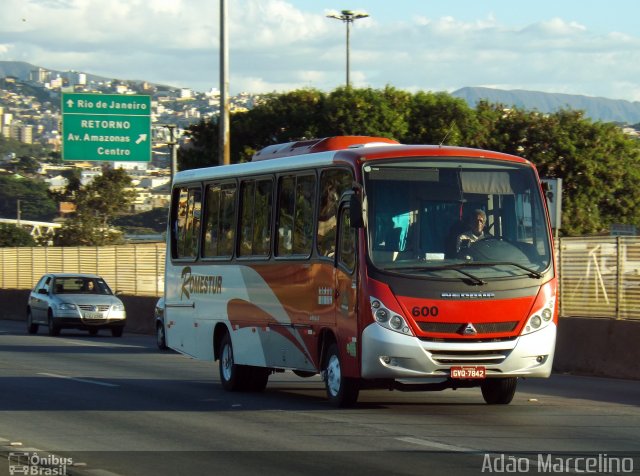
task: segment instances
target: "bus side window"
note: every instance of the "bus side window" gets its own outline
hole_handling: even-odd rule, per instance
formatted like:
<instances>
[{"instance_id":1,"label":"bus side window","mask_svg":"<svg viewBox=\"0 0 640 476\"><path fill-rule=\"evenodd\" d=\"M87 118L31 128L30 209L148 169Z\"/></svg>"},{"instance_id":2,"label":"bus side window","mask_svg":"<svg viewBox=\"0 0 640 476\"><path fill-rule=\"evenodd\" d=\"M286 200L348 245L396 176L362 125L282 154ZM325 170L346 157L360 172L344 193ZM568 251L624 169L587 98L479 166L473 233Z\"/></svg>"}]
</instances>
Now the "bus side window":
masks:
<instances>
[{"instance_id":1,"label":"bus side window","mask_svg":"<svg viewBox=\"0 0 640 476\"><path fill-rule=\"evenodd\" d=\"M356 256L355 257L356 247L356 230L351 226L350 221L349 209L345 206L342 210L341 215L339 243L339 263L344 267L351 272L353 272L355 268Z\"/></svg>"},{"instance_id":2,"label":"bus side window","mask_svg":"<svg viewBox=\"0 0 640 476\"><path fill-rule=\"evenodd\" d=\"M333 257L335 253L338 206L340 198L345 191L349 190L352 184L353 180L351 173L345 169L329 169L322 172L320 180L320 197L317 228L317 248L320 256Z\"/></svg>"},{"instance_id":3,"label":"bus side window","mask_svg":"<svg viewBox=\"0 0 640 476\"><path fill-rule=\"evenodd\" d=\"M203 257L226 257L228 258L232 256L235 239L235 223L236 193L237 187L234 181L233 183L214 184L207 186L206 193L206 214L204 218L204 236Z\"/></svg>"},{"instance_id":4,"label":"bus side window","mask_svg":"<svg viewBox=\"0 0 640 476\"><path fill-rule=\"evenodd\" d=\"M201 189L193 187L184 187L174 192L176 199L172 216L174 223L172 229L173 234L172 239L172 250L174 258L193 258L197 257L198 244L201 226Z\"/></svg>"},{"instance_id":5,"label":"bus side window","mask_svg":"<svg viewBox=\"0 0 640 476\"><path fill-rule=\"evenodd\" d=\"M270 251L271 237L271 218L273 181L269 179L243 181L241 185L240 224L239 248L238 252L239 256L268 256Z\"/></svg>"},{"instance_id":6,"label":"bus side window","mask_svg":"<svg viewBox=\"0 0 640 476\"><path fill-rule=\"evenodd\" d=\"M313 239L313 224L316 180L315 175L284 176L279 181L278 205L277 256L284 256L296 255L303 256L309 256L311 252Z\"/></svg>"}]
</instances>

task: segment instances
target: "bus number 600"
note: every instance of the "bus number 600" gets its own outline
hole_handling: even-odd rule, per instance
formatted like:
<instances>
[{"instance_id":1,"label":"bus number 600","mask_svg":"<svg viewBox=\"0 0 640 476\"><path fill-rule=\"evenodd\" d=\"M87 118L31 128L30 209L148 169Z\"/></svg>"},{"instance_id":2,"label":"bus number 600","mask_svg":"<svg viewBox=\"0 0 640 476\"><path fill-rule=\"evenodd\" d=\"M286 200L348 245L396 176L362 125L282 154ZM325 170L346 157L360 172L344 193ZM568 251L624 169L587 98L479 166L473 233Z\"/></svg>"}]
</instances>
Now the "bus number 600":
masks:
<instances>
[{"instance_id":1,"label":"bus number 600","mask_svg":"<svg viewBox=\"0 0 640 476\"><path fill-rule=\"evenodd\" d=\"M439 310L437 306L433 306L429 307L428 306L420 307L416 306L412 308L412 315L415 317L430 317L428 316L436 317L438 316Z\"/></svg>"}]
</instances>

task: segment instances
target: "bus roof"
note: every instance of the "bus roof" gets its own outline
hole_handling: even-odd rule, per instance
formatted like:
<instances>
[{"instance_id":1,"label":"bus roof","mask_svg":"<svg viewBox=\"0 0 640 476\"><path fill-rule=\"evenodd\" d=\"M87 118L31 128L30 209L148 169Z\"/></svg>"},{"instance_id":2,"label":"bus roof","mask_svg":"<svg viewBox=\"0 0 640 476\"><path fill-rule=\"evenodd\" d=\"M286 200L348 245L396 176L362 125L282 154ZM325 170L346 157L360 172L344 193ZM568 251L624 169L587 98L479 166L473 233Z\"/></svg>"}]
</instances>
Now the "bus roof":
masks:
<instances>
[{"instance_id":1,"label":"bus roof","mask_svg":"<svg viewBox=\"0 0 640 476\"><path fill-rule=\"evenodd\" d=\"M421 145L404 145L392 140L378 137L354 136L341 136L328 138L278 144L266 147L254 155L253 162L180 171L174 178L174 183L202 180L236 177L245 175L277 173L285 170L292 171L310 167L321 167L341 163L353 163L394 158L445 157L458 158L485 158L523 164L531 164L528 160L512 155L486 150L453 146Z\"/></svg>"},{"instance_id":2,"label":"bus roof","mask_svg":"<svg viewBox=\"0 0 640 476\"><path fill-rule=\"evenodd\" d=\"M320 152L374 146L393 144L398 145L397 141L390 139L381 137L359 136L335 136L326 138L314 139L271 145L264 148L254 154L251 161L255 161Z\"/></svg>"}]
</instances>

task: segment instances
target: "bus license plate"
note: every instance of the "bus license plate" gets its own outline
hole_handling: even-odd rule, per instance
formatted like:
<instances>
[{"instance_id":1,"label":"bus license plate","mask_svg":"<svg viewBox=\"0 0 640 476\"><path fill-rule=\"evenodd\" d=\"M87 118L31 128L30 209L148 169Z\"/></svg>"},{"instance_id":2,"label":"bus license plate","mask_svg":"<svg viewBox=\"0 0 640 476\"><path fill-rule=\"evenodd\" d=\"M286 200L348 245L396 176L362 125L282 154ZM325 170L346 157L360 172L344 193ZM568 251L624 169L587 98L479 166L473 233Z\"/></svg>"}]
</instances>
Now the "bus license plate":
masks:
<instances>
[{"instance_id":1,"label":"bus license plate","mask_svg":"<svg viewBox=\"0 0 640 476\"><path fill-rule=\"evenodd\" d=\"M89 319L102 319L103 317L103 313L99 312L84 312L84 318Z\"/></svg>"},{"instance_id":2,"label":"bus license plate","mask_svg":"<svg viewBox=\"0 0 640 476\"><path fill-rule=\"evenodd\" d=\"M486 376L486 367L482 366L461 366L457 367L451 367L451 379L484 379Z\"/></svg>"}]
</instances>

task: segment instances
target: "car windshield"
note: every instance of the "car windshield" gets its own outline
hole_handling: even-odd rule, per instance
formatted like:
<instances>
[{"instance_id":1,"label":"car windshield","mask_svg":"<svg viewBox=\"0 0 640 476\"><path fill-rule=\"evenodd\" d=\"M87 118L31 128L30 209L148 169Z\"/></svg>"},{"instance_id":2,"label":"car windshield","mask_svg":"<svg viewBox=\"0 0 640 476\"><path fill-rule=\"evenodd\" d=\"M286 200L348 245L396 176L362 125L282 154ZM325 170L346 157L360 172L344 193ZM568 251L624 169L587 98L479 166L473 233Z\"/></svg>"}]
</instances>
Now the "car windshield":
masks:
<instances>
[{"instance_id":1,"label":"car windshield","mask_svg":"<svg viewBox=\"0 0 640 476\"><path fill-rule=\"evenodd\" d=\"M58 277L54 279L53 290L53 294L90 294L111 295L112 293L110 289L104 280L100 278L78 277Z\"/></svg>"},{"instance_id":2,"label":"car windshield","mask_svg":"<svg viewBox=\"0 0 640 476\"><path fill-rule=\"evenodd\" d=\"M397 273L436 278L469 279L480 285L484 279L529 276L536 279L551 263L550 238L539 186L533 169L525 164L517 164L500 161L453 159L446 158L388 162L365 165L364 170L369 253L372 263L378 268Z\"/></svg>"}]
</instances>

